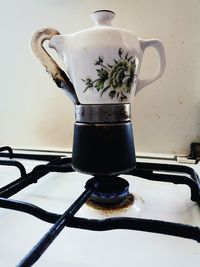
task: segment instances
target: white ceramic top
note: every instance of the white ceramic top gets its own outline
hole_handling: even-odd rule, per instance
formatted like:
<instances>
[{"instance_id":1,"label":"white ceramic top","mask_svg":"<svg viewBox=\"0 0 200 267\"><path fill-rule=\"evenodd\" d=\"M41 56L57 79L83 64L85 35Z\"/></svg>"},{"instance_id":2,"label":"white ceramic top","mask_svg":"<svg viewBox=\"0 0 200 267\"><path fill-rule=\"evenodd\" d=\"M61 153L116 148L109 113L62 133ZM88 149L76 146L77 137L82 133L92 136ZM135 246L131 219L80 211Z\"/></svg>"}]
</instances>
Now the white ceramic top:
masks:
<instances>
[{"instance_id":1,"label":"white ceramic top","mask_svg":"<svg viewBox=\"0 0 200 267\"><path fill-rule=\"evenodd\" d=\"M95 24L94 27L71 34L60 35L57 30L50 28L38 30L33 36L31 42L32 50L51 75L58 86L64 89L71 99L82 104L109 104L132 103L133 96L139 92L142 88L158 79L163 74L166 64L164 48L160 40L144 40L137 38L134 34L129 31L118 28L111 27L111 22L115 15L114 12L107 10L99 10L92 13L91 17ZM149 47L152 47L157 50L159 58L159 67L156 73L151 78L143 80L139 80L139 74L143 58L144 50ZM75 89L69 89L69 81L67 86L62 86L65 82L57 64L46 51L43 46L44 40L49 40L49 47L55 49L61 58L63 60L68 78L73 85Z\"/></svg>"}]
</instances>

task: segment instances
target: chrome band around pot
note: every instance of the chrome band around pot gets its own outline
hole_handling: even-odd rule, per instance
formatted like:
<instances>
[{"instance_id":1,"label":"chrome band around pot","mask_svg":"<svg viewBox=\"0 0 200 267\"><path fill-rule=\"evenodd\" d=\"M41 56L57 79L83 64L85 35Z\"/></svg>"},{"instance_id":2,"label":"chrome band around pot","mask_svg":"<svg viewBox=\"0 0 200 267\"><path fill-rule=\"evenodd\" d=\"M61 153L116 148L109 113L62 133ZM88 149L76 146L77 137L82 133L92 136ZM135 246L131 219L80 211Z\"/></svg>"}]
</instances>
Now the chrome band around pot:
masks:
<instances>
[{"instance_id":1,"label":"chrome band around pot","mask_svg":"<svg viewBox=\"0 0 200 267\"><path fill-rule=\"evenodd\" d=\"M76 118L76 122L89 123L110 123L125 122L129 122L131 118L131 111L130 104L91 104L87 105L76 105L75 110Z\"/></svg>"}]
</instances>

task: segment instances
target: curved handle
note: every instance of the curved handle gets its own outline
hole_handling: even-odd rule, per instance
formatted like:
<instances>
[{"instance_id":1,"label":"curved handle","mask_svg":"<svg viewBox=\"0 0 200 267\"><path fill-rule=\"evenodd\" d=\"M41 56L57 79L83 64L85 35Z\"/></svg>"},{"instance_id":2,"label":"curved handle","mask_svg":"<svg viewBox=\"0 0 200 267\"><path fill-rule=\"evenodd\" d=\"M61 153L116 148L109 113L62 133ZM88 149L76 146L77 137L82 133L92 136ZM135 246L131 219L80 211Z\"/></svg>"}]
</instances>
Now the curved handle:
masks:
<instances>
[{"instance_id":1,"label":"curved handle","mask_svg":"<svg viewBox=\"0 0 200 267\"><path fill-rule=\"evenodd\" d=\"M74 104L78 104L79 102L74 88L73 85L65 73L53 59L45 49L43 46L44 41L49 40L54 36L56 35L60 35L60 34L57 30L50 28L46 28L38 30L34 35L33 35L30 43L32 51L33 51L36 56L45 67L47 72L51 75L57 86L63 89L67 94L70 98Z\"/></svg>"},{"instance_id":2,"label":"curved handle","mask_svg":"<svg viewBox=\"0 0 200 267\"><path fill-rule=\"evenodd\" d=\"M161 41L157 40L145 40L139 39L140 44L143 52L148 47L152 47L156 49L158 53L159 59L159 68L155 75L151 78L143 80L138 79L138 81L135 93L136 94L143 88L147 85L153 82L159 78L161 77L164 72L166 65L166 60L164 47Z\"/></svg>"}]
</instances>

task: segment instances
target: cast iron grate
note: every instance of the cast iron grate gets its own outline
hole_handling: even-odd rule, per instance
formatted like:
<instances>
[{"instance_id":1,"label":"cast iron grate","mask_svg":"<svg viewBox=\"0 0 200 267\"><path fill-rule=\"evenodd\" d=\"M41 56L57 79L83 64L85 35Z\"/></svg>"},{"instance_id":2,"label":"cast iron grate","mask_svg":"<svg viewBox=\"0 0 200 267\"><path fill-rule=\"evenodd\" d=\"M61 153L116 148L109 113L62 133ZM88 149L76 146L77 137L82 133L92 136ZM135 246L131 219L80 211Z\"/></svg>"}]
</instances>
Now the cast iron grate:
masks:
<instances>
[{"instance_id":1,"label":"cast iron grate","mask_svg":"<svg viewBox=\"0 0 200 267\"><path fill-rule=\"evenodd\" d=\"M27 213L36 217L41 220L54 224L51 228L33 248L21 261L17 266L19 267L32 266L39 258L62 230L65 226L96 231L101 231L117 229L125 229L143 231L171 235L195 240L200 243L200 228L193 226L157 220L134 218L125 218L121 217L115 218L109 218L101 220L74 217L75 214L88 199L94 190L96 185L88 182L84 191L76 201L61 215L47 211L29 203L8 198L16 193L40 179L47 174L51 172L73 172L71 158L68 158L55 155L39 155L18 153L14 153L10 147L0 148L0 157L7 157L11 160L0 160L0 165L4 165L15 166L20 170L21 177L8 184L0 189L0 207ZM191 167L167 164L145 163L140 162L135 169L126 174L150 180L166 182L171 182L175 184L185 184L189 186L191 190L191 200L200 204L200 181L197 174ZM15 161L11 158L20 158L34 160L43 160L49 163L36 166L31 172L26 174L24 166L17 161Z\"/></svg>"}]
</instances>

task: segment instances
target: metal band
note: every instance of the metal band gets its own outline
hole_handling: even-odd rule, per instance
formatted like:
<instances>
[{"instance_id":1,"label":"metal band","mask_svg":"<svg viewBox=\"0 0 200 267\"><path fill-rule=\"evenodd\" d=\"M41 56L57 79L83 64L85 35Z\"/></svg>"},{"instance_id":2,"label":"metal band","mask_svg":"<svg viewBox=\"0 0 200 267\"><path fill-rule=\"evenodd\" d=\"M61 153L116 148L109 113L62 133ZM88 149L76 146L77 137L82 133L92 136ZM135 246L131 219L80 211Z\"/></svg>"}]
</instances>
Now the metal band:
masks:
<instances>
[{"instance_id":1,"label":"metal band","mask_svg":"<svg viewBox=\"0 0 200 267\"><path fill-rule=\"evenodd\" d=\"M75 109L76 121L76 122L91 123L111 123L122 122L126 122L130 121L131 115L130 104L92 104L88 105L76 105Z\"/></svg>"}]
</instances>

